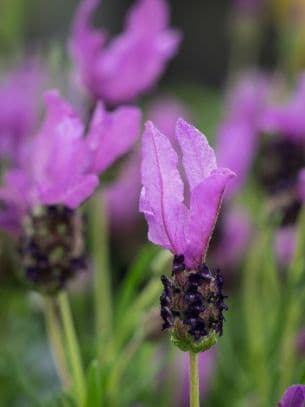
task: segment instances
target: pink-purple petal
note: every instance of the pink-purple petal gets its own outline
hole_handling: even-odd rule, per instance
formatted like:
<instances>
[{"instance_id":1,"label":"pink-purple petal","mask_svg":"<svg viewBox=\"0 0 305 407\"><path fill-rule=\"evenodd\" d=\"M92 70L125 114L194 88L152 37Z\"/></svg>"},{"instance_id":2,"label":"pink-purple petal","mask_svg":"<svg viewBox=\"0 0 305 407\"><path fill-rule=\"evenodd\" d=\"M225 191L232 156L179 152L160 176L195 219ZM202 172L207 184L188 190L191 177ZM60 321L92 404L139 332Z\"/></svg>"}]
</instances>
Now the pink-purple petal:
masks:
<instances>
[{"instance_id":1,"label":"pink-purple petal","mask_svg":"<svg viewBox=\"0 0 305 407\"><path fill-rule=\"evenodd\" d=\"M89 130L87 138L88 146L93 158L92 166L91 167L94 172L103 172L117 159L127 152L135 142L139 134L141 119L141 112L137 107L125 106L119 108L112 112L106 112L102 104L98 104L94 114L93 120Z\"/></svg>"},{"instance_id":2,"label":"pink-purple petal","mask_svg":"<svg viewBox=\"0 0 305 407\"><path fill-rule=\"evenodd\" d=\"M178 119L176 129L176 134L182 153L182 163L191 191L202 182L202 180L210 175L213 170L217 167L215 154L212 148L210 147L206 138L200 131L193 126L182 119Z\"/></svg>"},{"instance_id":3,"label":"pink-purple petal","mask_svg":"<svg viewBox=\"0 0 305 407\"><path fill-rule=\"evenodd\" d=\"M142 181L143 187L140 200L140 210L144 213L148 223L150 240L170 250L174 253L183 253L184 249L184 227L187 210L183 203L183 184L177 168L178 158L167 137L158 131L151 122L147 122L146 129L143 137L142 152Z\"/></svg>"},{"instance_id":4,"label":"pink-purple petal","mask_svg":"<svg viewBox=\"0 0 305 407\"><path fill-rule=\"evenodd\" d=\"M187 239L186 249L184 254L185 258L185 263L188 268L192 268L198 266L204 260L219 212L224 192L229 182L235 175L231 170L224 168L216 168L212 173L193 189L190 199L190 203L189 218L186 227L186 241Z\"/></svg>"}]
</instances>

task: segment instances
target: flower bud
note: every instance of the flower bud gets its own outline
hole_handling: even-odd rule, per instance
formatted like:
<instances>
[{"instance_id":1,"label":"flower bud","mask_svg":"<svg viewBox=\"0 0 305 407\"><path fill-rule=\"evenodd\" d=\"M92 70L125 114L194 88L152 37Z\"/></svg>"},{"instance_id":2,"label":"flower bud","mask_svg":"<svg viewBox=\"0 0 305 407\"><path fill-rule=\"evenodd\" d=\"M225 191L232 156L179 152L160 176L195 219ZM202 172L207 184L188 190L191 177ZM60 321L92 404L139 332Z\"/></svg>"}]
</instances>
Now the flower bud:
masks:
<instances>
[{"instance_id":1,"label":"flower bud","mask_svg":"<svg viewBox=\"0 0 305 407\"><path fill-rule=\"evenodd\" d=\"M40 206L35 208L24 220L23 231L19 245L22 264L25 271L25 276L33 288L49 295L54 294L61 289L65 288L67 281L79 271L86 268L86 259L84 253L84 248L82 232L82 217L79 211L70 209L62 205L52 205L50 206Z\"/></svg>"},{"instance_id":2,"label":"flower bud","mask_svg":"<svg viewBox=\"0 0 305 407\"><path fill-rule=\"evenodd\" d=\"M172 336L172 340L181 350L186 351L200 352L206 350L216 343L217 335L222 335L224 317L222 312L228 308L224 302L225 297L222 292L223 280L218 271L214 274L209 270L208 266L204 263L195 270L186 270L183 256L175 256L173 264L172 275L170 279L162 275L161 279L164 289L160 297L161 311L161 316L163 320L163 329L169 329Z\"/></svg>"}]
</instances>

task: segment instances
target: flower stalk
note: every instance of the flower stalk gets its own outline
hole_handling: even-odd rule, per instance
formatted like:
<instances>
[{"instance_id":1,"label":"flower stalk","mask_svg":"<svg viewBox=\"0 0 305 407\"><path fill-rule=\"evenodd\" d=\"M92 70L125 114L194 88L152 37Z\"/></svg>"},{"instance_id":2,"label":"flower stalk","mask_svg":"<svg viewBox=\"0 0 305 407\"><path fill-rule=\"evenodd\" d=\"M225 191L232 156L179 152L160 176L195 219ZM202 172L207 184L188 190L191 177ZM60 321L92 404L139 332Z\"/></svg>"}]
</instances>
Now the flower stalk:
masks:
<instances>
[{"instance_id":1,"label":"flower stalk","mask_svg":"<svg viewBox=\"0 0 305 407\"><path fill-rule=\"evenodd\" d=\"M97 348L98 359L100 360L103 352L103 344L102 337L106 332L108 337L111 335L112 329L112 321L113 317L112 313L111 280L109 264L108 241L108 227L104 204L99 194L95 199L92 200L92 208L91 212L92 216L91 223L91 232L93 259L94 297L96 322L96 335L98 339Z\"/></svg>"},{"instance_id":2,"label":"flower stalk","mask_svg":"<svg viewBox=\"0 0 305 407\"><path fill-rule=\"evenodd\" d=\"M71 311L67 293L64 291L59 294L58 298L63 327L66 339L67 353L72 374L74 384L74 388L77 399L77 404L79 407L83 407L85 402L86 389L85 380L81 357L79 344L75 330Z\"/></svg>"},{"instance_id":3,"label":"flower stalk","mask_svg":"<svg viewBox=\"0 0 305 407\"><path fill-rule=\"evenodd\" d=\"M199 384L198 363L198 354L191 351L189 353L189 375L190 387L189 385L190 392L189 396L190 403L190 407L199 407L200 403L199 392Z\"/></svg>"},{"instance_id":4,"label":"flower stalk","mask_svg":"<svg viewBox=\"0 0 305 407\"><path fill-rule=\"evenodd\" d=\"M67 391L69 389L71 384L71 380L69 372L66 363L66 359L60 323L56 314L56 304L53 298L46 296L45 299L45 317L49 340L52 353L57 372L62 384L63 388Z\"/></svg>"}]
</instances>

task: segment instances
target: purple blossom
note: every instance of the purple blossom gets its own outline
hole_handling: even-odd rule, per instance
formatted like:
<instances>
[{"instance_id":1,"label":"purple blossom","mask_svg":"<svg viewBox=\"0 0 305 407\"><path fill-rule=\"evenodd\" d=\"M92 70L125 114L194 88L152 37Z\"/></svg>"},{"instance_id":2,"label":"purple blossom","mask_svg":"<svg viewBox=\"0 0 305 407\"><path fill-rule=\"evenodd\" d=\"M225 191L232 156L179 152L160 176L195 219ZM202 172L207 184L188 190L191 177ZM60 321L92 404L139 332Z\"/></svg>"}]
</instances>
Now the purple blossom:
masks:
<instances>
[{"instance_id":1,"label":"purple blossom","mask_svg":"<svg viewBox=\"0 0 305 407\"><path fill-rule=\"evenodd\" d=\"M305 385L296 384L289 387L288 388L285 392L280 402L279 401L278 407L303 407L305 403Z\"/></svg>"},{"instance_id":2,"label":"purple blossom","mask_svg":"<svg viewBox=\"0 0 305 407\"><path fill-rule=\"evenodd\" d=\"M183 255L186 267L191 269L199 266L205 257L208 246L215 224L225 189L229 181L235 175L230 169L217 167L215 154L204 135L191 125L179 118L176 127L176 137L182 153L182 159L178 168L178 155L172 146L168 137L160 132L151 122L147 122L142 144L142 188L140 202L140 211L144 213L149 227L148 236L150 240L177 255Z\"/></svg>"},{"instance_id":3,"label":"purple blossom","mask_svg":"<svg viewBox=\"0 0 305 407\"><path fill-rule=\"evenodd\" d=\"M45 78L45 74L36 61L29 61L2 79L0 86L0 159L12 164L16 164L20 159L21 150L24 144L24 139L29 137L36 124L38 116L38 108L39 94Z\"/></svg>"},{"instance_id":4,"label":"purple blossom","mask_svg":"<svg viewBox=\"0 0 305 407\"><path fill-rule=\"evenodd\" d=\"M0 198L2 206L0 217L1 226L12 232L16 232L16 226L20 227L23 217L28 210L40 204L49 205L61 204L72 209L76 208L93 193L98 184L98 177L96 173L105 170L111 163L128 149L137 135L126 133L124 142L118 138L123 135L120 125L127 130L138 128L140 117L139 111L135 108L127 107L111 113L106 113L101 105L97 105L87 136L84 138L84 125L79 117L69 104L60 97L57 91L50 91L45 94L47 110L45 119L36 137L31 140L24 152L20 166L8 171L5 175L4 185L0 190ZM113 137L112 142L113 146L110 150L110 137ZM126 123L130 124L134 120L135 124L125 127ZM12 218L13 223L7 221Z\"/></svg>"},{"instance_id":5,"label":"purple blossom","mask_svg":"<svg viewBox=\"0 0 305 407\"><path fill-rule=\"evenodd\" d=\"M125 23L124 31L109 43L106 34L91 27L90 20L98 4L98 0L83 0L78 9L73 23L72 36L70 42L71 55L77 67L81 83L94 96L103 100L112 105L131 100L145 92L155 84L164 70L169 59L174 56L180 41L180 34L176 31L169 28L169 11L165 0L138 0L128 13Z\"/></svg>"}]
</instances>

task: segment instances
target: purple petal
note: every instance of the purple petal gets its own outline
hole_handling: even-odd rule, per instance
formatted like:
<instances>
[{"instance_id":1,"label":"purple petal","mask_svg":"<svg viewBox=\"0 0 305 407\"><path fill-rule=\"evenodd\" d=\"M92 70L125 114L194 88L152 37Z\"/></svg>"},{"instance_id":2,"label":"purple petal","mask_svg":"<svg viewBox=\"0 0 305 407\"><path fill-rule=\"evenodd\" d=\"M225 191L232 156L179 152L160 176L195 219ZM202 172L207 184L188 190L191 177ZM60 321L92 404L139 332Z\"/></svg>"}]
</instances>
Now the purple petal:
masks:
<instances>
[{"instance_id":1,"label":"purple petal","mask_svg":"<svg viewBox=\"0 0 305 407\"><path fill-rule=\"evenodd\" d=\"M187 241L186 249L184 254L185 258L185 263L188 268L194 268L204 260L218 215L223 197L224 192L229 182L235 175L231 170L224 168L217 168L206 178L198 185L193 190L191 194L189 217L185 232Z\"/></svg>"},{"instance_id":2,"label":"purple petal","mask_svg":"<svg viewBox=\"0 0 305 407\"><path fill-rule=\"evenodd\" d=\"M177 169L178 158L167 137L158 131L151 122L147 122L145 132L143 137L142 164L142 189L140 201L140 211L144 213L149 227L149 239L153 242L160 245L176 254L184 252L184 234L183 229L186 219L187 209L183 203L183 184Z\"/></svg>"},{"instance_id":3,"label":"purple petal","mask_svg":"<svg viewBox=\"0 0 305 407\"><path fill-rule=\"evenodd\" d=\"M122 103L131 100L150 89L158 80L163 72L169 59L176 53L180 40L180 35L175 30L168 30L157 34L143 37L128 31L117 37L104 50L97 62L97 68L99 80L96 87L96 92L98 96L112 104Z\"/></svg>"},{"instance_id":4,"label":"purple petal","mask_svg":"<svg viewBox=\"0 0 305 407\"><path fill-rule=\"evenodd\" d=\"M47 112L47 116L38 136L35 141L31 153L35 158L32 165L32 180L36 188L37 200L46 204L61 203L73 208L78 205L86 199L92 194L98 183L96 175L90 174L91 156L88 148L87 143L83 137L83 125L80 119L73 110L70 105L61 98L57 92L53 91L46 94Z\"/></svg>"},{"instance_id":5,"label":"purple petal","mask_svg":"<svg viewBox=\"0 0 305 407\"><path fill-rule=\"evenodd\" d=\"M87 175L75 175L72 179L61 181L56 186L55 184L48 187L42 185L40 189L40 199L42 203L50 205L60 203L72 209L75 209L91 195L97 187L99 183L99 180L97 176L93 174L89 174Z\"/></svg>"},{"instance_id":6,"label":"purple petal","mask_svg":"<svg viewBox=\"0 0 305 407\"><path fill-rule=\"evenodd\" d=\"M183 155L182 160L184 169L191 191L204 180L203 179L208 177L217 167L215 154L212 148L210 147L206 138L200 131L182 119L177 120L176 135Z\"/></svg>"},{"instance_id":7,"label":"purple petal","mask_svg":"<svg viewBox=\"0 0 305 407\"><path fill-rule=\"evenodd\" d=\"M96 8L97 8L99 1L97 0L83 0L80 4L77 10L74 21L73 20L72 32L69 44L70 52L78 71L79 80L94 94L98 79L96 73L96 68L97 60L101 52L106 39L105 33L100 30L97 30L91 27L91 19Z\"/></svg>"},{"instance_id":8,"label":"purple petal","mask_svg":"<svg viewBox=\"0 0 305 407\"><path fill-rule=\"evenodd\" d=\"M305 401L305 385L297 385L297 384L289 387L285 392L280 402L279 403L279 407L304 407Z\"/></svg>"},{"instance_id":9,"label":"purple petal","mask_svg":"<svg viewBox=\"0 0 305 407\"><path fill-rule=\"evenodd\" d=\"M155 84L164 70L168 61L176 52L180 39L180 34L167 28L168 14L166 3L161 0L142 0L133 7L128 16L125 31L105 47L105 35L99 31L92 29L90 25L90 19L97 5L96 0L83 0L76 14L70 44L71 54L78 68L81 80L93 95L113 104L129 101L144 92Z\"/></svg>"},{"instance_id":10,"label":"purple petal","mask_svg":"<svg viewBox=\"0 0 305 407\"><path fill-rule=\"evenodd\" d=\"M130 9L127 15L126 20L126 29L131 31L136 32L141 35L144 35L153 33L157 33L166 28L169 22L169 10L167 2L164 0L138 0Z\"/></svg>"},{"instance_id":11,"label":"purple petal","mask_svg":"<svg viewBox=\"0 0 305 407\"><path fill-rule=\"evenodd\" d=\"M141 118L141 113L138 108L125 106L126 107L121 107L112 112L106 112L103 106L99 104L96 109L88 135L87 140L89 148L93 156L92 170L96 172L103 172L117 159L128 151L134 143L139 134Z\"/></svg>"}]
</instances>

